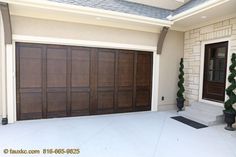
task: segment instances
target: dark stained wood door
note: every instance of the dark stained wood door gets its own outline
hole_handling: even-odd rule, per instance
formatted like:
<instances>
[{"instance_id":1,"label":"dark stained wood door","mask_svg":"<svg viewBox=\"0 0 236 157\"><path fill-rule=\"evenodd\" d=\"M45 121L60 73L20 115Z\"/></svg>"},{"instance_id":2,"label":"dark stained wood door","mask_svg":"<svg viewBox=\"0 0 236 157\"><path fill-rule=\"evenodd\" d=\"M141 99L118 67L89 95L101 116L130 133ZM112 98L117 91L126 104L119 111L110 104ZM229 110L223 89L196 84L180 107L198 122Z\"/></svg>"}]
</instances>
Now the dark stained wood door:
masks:
<instances>
[{"instance_id":1,"label":"dark stained wood door","mask_svg":"<svg viewBox=\"0 0 236 157\"><path fill-rule=\"evenodd\" d=\"M127 112L132 111L134 106L133 104L134 86L134 60L135 54L130 51L120 50L117 57L118 66L117 77L117 100L116 110L122 112Z\"/></svg>"},{"instance_id":2,"label":"dark stained wood door","mask_svg":"<svg viewBox=\"0 0 236 157\"><path fill-rule=\"evenodd\" d=\"M69 59L71 62L71 72L68 74L71 75L71 80L69 80L68 88L69 90L68 94L70 99L68 100L70 103L69 108L70 106L71 116L88 115L89 115L90 111L92 92L91 94L92 89L91 84L91 79L92 74L91 70L92 62L91 64L92 49L88 48L72 47L70 52L71 52Z\"/></svg>"},{"instance_id":3,"label":"dark stained wood door","mask_svg":"<svg viewBox=\"0 0 236 157\"><path fill-rule=\"evenodd\" d=\"M127 50L105 49L97 48L79 47L39 44L17 43L16 46L17 78L17 120L75 116L114 113L151 110L152 73L152 53L148 52L142 52Z\"/></svg>"},{"instance_id":4,"label":"dark stained wood door","mask_svg":"<svg viewBox=\"0 0 236 157\"><path fill-rule=\"evenodd\" d=\"M96 67L96 74L97 72L96 78L97 82L95 83L96 85L95 89L96 95L95 109L95 113L99 114L110 113L114 113L115 111L115 107L114 109L115 103L115 98L116 94L115 89L115 77L116 68L115 70L116 64L116 50L106 49L98 49L95 63L97 64Z\"/></svg>"},{"instance_id":5,"label":"dark stained wood door","mask_svg":"<svg viewBox=\"0 0 236 157\"><path fill-rule=\"evenodd\" d=\"M223 42L219 43L209 44L205 46L205 54L204 73L203 93L203 99L222 102L224 101L225 93L226 74L227 62L228 42Z\"/></svg>"},{"instance_id":6,"label":"dark stained wood door","mask_svg":"<svg viewBox=\"0 0 236 157\"><path fill-rule=\"evenodd\" d=\"M30 45L17 45L16 50L17 48L16 58L17 56L17 103L17 113L18 119L26 119L30 117L32 119L39 118L43 118L43 96L44 98L43 91L43 63L44 47L41 45L32 45L28 44Z\"/></svg>"},{"instance_id":7,"label":"dark stained wood door","mask_svg":"<svg viewBox=\"0 0 236 157\"><path fill-rule=\"evenodd\" d=\"M136 87L135 99L136 100L135 105L135 109L138 111L146 110L150 110L151 109L149 104L151 104L152 79L149 77L152 76L152 54L150 54L139 52L136 57L136 66L137 64L136 71L136 78L135 76L136 84L135 82Z\"/></svg>"}]
</instances>

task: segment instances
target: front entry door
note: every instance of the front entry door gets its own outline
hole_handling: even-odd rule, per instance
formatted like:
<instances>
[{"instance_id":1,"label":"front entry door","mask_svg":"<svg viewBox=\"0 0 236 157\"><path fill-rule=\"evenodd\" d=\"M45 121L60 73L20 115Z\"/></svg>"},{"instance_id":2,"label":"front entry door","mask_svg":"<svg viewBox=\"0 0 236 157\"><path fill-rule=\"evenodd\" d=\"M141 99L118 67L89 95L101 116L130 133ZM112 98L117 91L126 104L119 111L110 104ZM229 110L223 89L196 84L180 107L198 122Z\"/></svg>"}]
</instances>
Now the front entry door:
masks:
<instances>
[{"instance_id":1,"label":"front entry door","mask_svg":"<svg viewBox=\"0 0 236 157\"><path fill-rule=\"evenodd\" d=\"M204 74L203 93L203 99L220 102L224 102L225 90L226 74L227 60L228 42L222 42L218 43L210 44L205 45L205 53L204 70Z\"/></svg>"}]
</instances>

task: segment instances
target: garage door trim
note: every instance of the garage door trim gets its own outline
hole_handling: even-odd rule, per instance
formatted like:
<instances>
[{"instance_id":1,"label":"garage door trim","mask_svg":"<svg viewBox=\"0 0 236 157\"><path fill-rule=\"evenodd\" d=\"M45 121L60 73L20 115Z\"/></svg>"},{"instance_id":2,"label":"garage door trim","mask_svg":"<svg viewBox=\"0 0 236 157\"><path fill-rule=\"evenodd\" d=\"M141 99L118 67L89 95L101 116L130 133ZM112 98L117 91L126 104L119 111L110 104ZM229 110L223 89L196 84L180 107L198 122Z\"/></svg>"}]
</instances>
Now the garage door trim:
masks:
<instances>
[{"instance_id":1,"label":"garage door trim","mask_svg":"<svg viewBox=\"0 0 236 157\"><path fill-rule=\"evenodd\" d=\"M139 45L125 44L108 42L96 41L92 41L80 40L65 38L46 37L44 36L33 36L25 35L13 34L13 46L12 50L13 54L12 57L15 58L15 42L36 43L47 44L68 45L81 46L107 48L129 49L133 50L148 51L152 51L154 55L153 56L153 79L151 80L154 80L152 84L152 99L151 110L153 111L157 111L158 103L159 91L158 93L159 79L159 73L160 55L155 55L156 49L157 48L153 46ZM14 123L16 120L16 76L16 71L15 67L16 67L15 59L14 58L12 63L13 71L13 80L12 85L8 85L9 93L12 93L12 99L14 103L10 104L8 104L8 111L9 123ZM9 72L12 69L8 69Z\"/></svg>"}]
</instances>

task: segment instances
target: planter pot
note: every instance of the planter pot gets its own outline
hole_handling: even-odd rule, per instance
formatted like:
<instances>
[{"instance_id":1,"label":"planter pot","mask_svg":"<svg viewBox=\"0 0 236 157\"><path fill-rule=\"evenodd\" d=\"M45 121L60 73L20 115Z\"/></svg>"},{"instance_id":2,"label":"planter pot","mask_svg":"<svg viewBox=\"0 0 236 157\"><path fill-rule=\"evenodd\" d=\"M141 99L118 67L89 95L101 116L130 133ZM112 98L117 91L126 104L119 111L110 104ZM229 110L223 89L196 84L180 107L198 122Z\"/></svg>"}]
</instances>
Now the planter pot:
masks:
<instances>
[{"instance_id":1,"label":"planter pot","mask_svg":"<svg viewBox=\"0 0 236 157\"><path fill-rule=\"evenodd\" d=\"M225 120L225 121L227 125L225 128L227 130L232 131L236 130L231 126L235 123L235 118L236 114L232 112L226 111L222 111L224 112Z\"/></svg>"},{"instance_id":2,"label":"planter pot","mask_svg":"<svg viewBox=\"0 0 236 157\"><path fill-rule=\"evenodd\" d=\"M177 112L182 111L184 106L184 101L186 100L178 98L175 100L177 100L177 104L178 110Z\"/></svg>"}]
</instances>

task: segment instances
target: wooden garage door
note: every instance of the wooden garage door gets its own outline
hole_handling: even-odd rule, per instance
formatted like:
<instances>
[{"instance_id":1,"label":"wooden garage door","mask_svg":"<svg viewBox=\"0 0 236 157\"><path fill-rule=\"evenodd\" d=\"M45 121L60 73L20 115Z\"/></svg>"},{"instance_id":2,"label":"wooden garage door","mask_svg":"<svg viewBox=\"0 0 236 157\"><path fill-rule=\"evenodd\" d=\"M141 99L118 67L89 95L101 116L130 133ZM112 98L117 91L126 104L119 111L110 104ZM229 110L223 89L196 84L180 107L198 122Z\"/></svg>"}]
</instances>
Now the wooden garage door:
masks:
<instances>
[{"instance_id":1,"label":"wooden garage door","mask_svg":"<svg viewBox=\"0 0 236 157\"><path fill-rule=\"evenodd\" d=\"M95 48L64 46L40 44L16 43L16 50L17 72L17 120L46 118L55 117L61 117L85 115L103 114L124 112L141 111L150 110L151 106L152 70L152 53L148 52L142 52L126 50L105 49Z\"/></svg>"}]
</instances>

